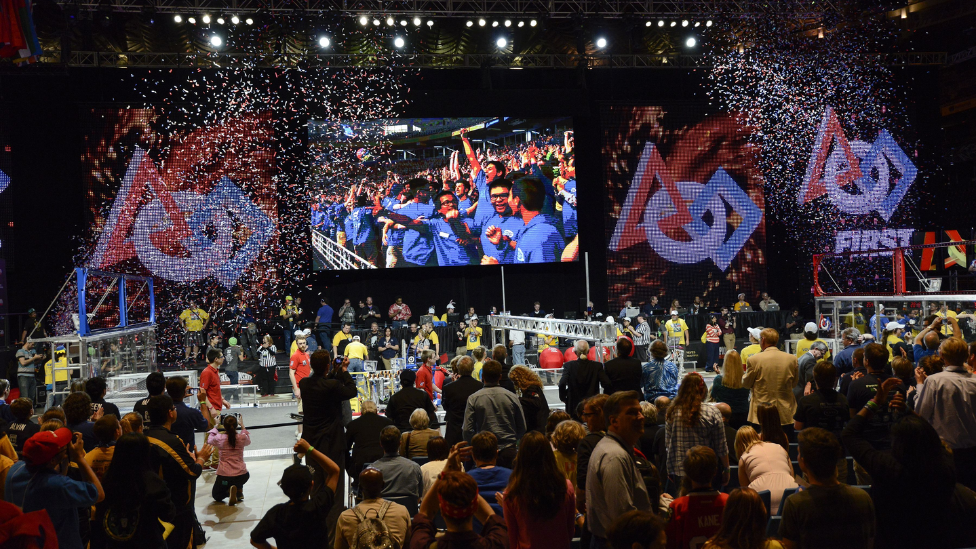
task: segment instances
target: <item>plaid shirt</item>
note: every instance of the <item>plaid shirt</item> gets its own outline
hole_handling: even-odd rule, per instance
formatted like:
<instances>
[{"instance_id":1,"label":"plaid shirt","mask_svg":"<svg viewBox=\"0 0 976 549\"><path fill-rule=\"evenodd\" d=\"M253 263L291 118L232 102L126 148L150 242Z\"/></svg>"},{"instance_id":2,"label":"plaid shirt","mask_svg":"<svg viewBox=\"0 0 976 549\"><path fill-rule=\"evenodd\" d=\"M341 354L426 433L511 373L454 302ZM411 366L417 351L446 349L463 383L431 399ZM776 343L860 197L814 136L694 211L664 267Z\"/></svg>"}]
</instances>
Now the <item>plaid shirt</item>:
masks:
<instances>
[{"instance_id":1,"label":"plaid shirt","mask_svg":"<svg viewBox=\"0 0 976 549\"><path fill-rule=\"evenodd\" d=\"M681 411L676 409L674 419L666 421L666 441L668 473L675 476L684 476L684 470L683 461L688 450L695 446L707 446L714 450L721 463L721 458L728 455L728 449L723 420L721 413L713 406L702 403L702 411L699 422L695 425L691 426L681 418Z\"/></svg>"}]
</instances>

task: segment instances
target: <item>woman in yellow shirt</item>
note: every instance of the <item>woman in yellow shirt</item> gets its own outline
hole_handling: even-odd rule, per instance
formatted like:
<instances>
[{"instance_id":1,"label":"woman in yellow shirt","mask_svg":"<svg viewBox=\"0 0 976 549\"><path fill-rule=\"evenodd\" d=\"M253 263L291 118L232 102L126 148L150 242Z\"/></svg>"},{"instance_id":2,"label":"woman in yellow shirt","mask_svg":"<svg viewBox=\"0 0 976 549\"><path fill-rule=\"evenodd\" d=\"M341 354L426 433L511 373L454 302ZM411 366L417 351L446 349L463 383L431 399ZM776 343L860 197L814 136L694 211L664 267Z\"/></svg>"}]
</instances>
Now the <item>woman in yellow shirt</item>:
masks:
<instances>
[{"instance_id":1,"label":"woman in yellow shirt","mask_svg":"<svg viewBox=\"0 0 976 549\"><path fill-rule=\"evenodd\" d=\"M905 343L901 336L904 332L903 326L893 321L887 324L882 334L882 340L889 354L889 363L894 357L892 346L899 343Z\"/></svg>"}]
</instances>

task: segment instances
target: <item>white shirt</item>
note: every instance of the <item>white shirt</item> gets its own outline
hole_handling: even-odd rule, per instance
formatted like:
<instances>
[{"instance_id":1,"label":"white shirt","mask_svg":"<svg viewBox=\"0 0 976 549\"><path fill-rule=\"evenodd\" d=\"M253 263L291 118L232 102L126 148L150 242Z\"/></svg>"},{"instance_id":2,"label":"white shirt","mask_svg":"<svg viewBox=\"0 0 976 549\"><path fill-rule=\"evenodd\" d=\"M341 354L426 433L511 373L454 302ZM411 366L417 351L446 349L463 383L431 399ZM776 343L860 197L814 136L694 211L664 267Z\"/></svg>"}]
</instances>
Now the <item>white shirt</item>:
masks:
<instances>
[{"instance_id":1,"label":"white shirt","mask_svg":"<svg viewBox=\"0 0 976 549\"><path fill-rule=\"evenodd\" d=\"M952 449L976 448L976 377L960 366L947 366L943 371L927 377L920 387L916 409L919 416L928 421Z\"/></svg>"},{"instance_id":2,"label":"white shirt","mask_svg":"<svg viewBox=\"0 0 976 549\"><path fill-rule=\"evenodd\" d=\"M421 466L421 469L423 477L423 492L422 496L425 495L437 479L438 476L443 470L446 465L446 460L439 460L437 461L430 461Z\"/></svg>"},{"instance_id":3,"label":"white shirt","mask_svg":"<svg viewBox=\"0 0 976 549\"><path fill-rule=\"evenodd\" d=\"M511 330L509 334L510 341L512 342L512 345L525 345L525 332L520 330Z\"/></svg>"}]
</instances>

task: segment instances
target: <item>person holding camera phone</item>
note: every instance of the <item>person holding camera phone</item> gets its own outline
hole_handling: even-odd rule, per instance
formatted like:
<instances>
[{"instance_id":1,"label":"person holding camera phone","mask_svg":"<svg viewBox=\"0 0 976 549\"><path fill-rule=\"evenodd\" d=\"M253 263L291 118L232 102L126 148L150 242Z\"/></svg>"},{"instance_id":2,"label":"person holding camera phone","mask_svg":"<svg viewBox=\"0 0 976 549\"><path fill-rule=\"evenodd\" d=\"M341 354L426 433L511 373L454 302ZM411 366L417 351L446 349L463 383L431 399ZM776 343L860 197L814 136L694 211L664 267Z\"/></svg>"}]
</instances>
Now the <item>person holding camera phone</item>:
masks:
<instances>
[{"instance_id":1,"label":"person holding camera phone","mask_svg":"<svg viewBox=\"0 0 976 549\"><path fill-rule=\"evenodd\" d=\"M44 353L36 353L33 349L34 345L33 341L27 340L23 345L16 353L16 357L18 361L17 376L17 383L22 397L30 398L32 404L36 404L36 375L40 368L39 364L43 364L47 357Z\"/></svg>"},{"instance_id":2,"label":"person holding camera phone","mask_svg":"<svg viewBox=\"0 0 976 549\"><path fill-rule=\"evenodd\" d=\"M208 432L208 443L219 450L219 460L216 479L211 493L215 501L222 501L228 497L228 505L233 506L244 499L243 486L250 479L243 457L244 448L250 444L249 434L243 423L243 417L239 414L235 413L222 416L220 424L223 428L222 434L216 426Z\"/></svg>"},{"instance_id":3,"label":"person holding camera phone","mask_svg":"<svg viewBox=\"0 0 976 549\"><path fill-rule=\"evenodd\" d=\"M312 353L310 360L311 375L299 381L299 388L304 400L303 432L300 438L317 448L342 469L345 465L346 449L344 433L344 409L350 399L358 395L358 390L348 370L349 358L338 357L333 363L331 354L323 349ZM318 486L322 486L325 480L320 469L316 467L313 471Z\"/></svg>"}]
</instances>

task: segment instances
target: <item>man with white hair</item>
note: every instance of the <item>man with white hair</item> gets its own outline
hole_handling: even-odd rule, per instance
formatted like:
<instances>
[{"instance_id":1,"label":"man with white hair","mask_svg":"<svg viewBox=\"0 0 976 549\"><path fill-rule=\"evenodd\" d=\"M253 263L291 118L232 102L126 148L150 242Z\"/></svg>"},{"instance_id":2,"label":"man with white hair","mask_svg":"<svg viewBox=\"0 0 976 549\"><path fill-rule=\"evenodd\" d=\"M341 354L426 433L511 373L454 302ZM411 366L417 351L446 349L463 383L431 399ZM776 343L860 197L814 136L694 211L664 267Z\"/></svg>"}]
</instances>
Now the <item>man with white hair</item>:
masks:
<instances>
[{"instance_id":1,"label":"man with white hair","mask_svg":"<svg viewBox=\"0 0 976 549\"><path fill-rule=\"evenodd\" d=\"M566 405L566 411L575 419L580 420L577 410L578 405L587 398L598 394L601 386L604 392L609 392L611 385L610 381L601 364L588 359L589 343L583 339L575 341L574 352L577 358L564 364L563 369L563 374L558 384L559 397Z\"/></svg>"},{"instance_id":2,"label":"man with white hair","mask_svg":"<svg viewBox=\"0 0 976 549\"><path fill-rule=\"evenodd\" d=\"M859 330L854 327L845 328L841 333L841 338L844 348L835 356L834 363L838 376L853 370L853 355L855 350L861 347L860 338L861 334Z\"/></svg>"}]
</instances>

